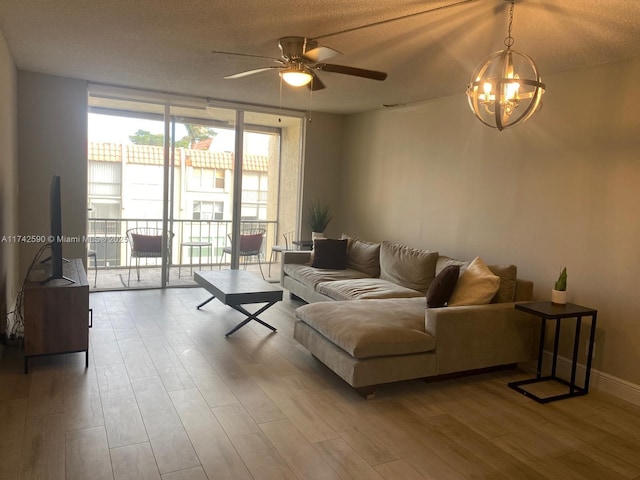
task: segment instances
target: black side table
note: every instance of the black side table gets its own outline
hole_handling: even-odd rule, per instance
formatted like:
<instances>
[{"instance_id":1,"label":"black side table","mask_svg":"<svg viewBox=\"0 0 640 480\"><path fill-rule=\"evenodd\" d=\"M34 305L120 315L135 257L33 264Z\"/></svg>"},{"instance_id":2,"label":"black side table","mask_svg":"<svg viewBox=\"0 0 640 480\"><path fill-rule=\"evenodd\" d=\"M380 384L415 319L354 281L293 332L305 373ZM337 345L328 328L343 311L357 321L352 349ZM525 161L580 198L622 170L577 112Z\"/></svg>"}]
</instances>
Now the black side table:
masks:
<instances>
[{"instance_id":1,"label":"black side table","mask_svg":"<svg viewBox=\"0 0 640 480\"><path fill-rule=\"evenodd\" d=\"M508 386L540 403L546 403L557 400L584 395L588 393L589 382L596 330L597 310L582 306L569 303L562 305L557 305L550 302L517 303L514 308L541 318L541 327L536 377L531 379L508 383ZM556 372L561 321L567 318L576 318L571 373L569 381L557 377ZM585 315L592 318L588 348L586 370L583 386L581 387L576 384L576 372L582 319ZM545 339L546 325L547 320L556 320L556 324L553 350L551 374L542 376L542 359ZM522 386L547 381L556 381L567 386L569 390L567 393L546 397L540 397L526 390Z\"/></svg>"}]
</instances>

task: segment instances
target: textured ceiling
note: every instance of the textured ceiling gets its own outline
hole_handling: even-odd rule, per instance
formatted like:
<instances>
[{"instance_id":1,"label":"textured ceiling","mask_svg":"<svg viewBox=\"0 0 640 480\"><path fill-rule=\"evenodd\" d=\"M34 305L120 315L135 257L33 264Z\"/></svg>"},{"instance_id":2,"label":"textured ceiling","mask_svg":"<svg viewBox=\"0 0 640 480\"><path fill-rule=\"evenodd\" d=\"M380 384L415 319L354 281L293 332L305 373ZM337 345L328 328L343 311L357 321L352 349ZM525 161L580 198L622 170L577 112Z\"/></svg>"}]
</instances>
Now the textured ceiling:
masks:
<instances>
[{"instance_id":1,"label":"textured ceiling","mask_svg":"<svg viewBox=\"0 0 640 480\"><path fill-rule=\"evenodd\" d=\"M463 93L473 68L491 52L504 48L510 2L503 0L473 0L448 8L438 8L461 0L236 0L232 1L208 0L0 0L0 25L18 69L84 79L96 82L257 104L336 113L349 113L379 108L384 104L402 104L455 93ZM615 61L640 55L640 0L516 0L513 25L514 49L528 54L536 61L544 82L545 74ZM343 52L329 62L389 72L387 81L381 82L324 72L319 73L327 88L309 95L307 88L283 87L281 95L279 78L275 70L229 81L222 77L245 70L272 65L262 59L211 54L211 49L278 57L277 38L295 35L320 38L319 43ZM436 11L345 33L336 33L356 27L431 9Z\"/></svg>"}]
</instances>

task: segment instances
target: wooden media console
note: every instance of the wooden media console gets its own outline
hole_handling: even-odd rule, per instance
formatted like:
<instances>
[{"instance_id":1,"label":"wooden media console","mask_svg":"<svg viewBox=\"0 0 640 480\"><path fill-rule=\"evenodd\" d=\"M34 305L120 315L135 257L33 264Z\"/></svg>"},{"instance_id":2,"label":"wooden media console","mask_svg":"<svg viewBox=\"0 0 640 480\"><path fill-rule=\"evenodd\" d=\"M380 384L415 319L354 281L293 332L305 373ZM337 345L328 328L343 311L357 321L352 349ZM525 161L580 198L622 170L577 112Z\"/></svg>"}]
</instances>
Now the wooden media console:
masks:
<instances>
[{"instance_id":1,"label":"wooden media console","mask_svg":"<svg viewBox=\"0 0 640 480\"><path fill-rule=\"evenodd\" d=\"M24 293L25 363L25 373L28 373L28 362L31 357L66 353L85 352L86 358L86 366L88 366L89 332L89 286L85 270L81 259L72 259L63 265L63 275L74 282L63 279L52 280L46 283L27 282Z\"/></svg>"}]
</instances>

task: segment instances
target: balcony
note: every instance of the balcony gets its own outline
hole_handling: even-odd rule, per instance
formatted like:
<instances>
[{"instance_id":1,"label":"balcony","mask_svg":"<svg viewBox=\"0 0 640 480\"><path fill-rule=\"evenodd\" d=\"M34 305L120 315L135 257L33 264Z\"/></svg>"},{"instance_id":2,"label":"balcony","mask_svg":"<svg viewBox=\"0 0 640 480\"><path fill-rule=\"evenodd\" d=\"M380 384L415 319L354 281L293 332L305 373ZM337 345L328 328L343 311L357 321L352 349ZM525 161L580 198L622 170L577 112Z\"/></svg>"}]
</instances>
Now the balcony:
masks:
<instances>
[{"instance_id":1,"label":"balcony","mask_svg":"<svg viewBox=\"0 0 640 480\"><path fill-rule=\"evenodd\" d=\"M131 278L129 282L130 247L126 234L127 230L140 227L153 228L162 228L162 219L127 219L89 218L88 223L88 249L96 253L95 263L93 257L88 259L88 277L91 289L101 290L135 288L158 288L161 284L161 259L151 258L140 258L140 281L137 280L135 258L131 270ZM229 238L232 231L231 221L211 220L174 220L169 223L169 230L174 233L171 244L171 257L168 286L194 286L192 271L230 268L230 256L223 253L223 248L231 244ZM266 232L261 251L260 260L266 281L278 282L280 277L280 268L279 257L271 266L270 276L268 262L276 236L277 222L259 221L242 221L241 231L263 228ZM260 276L260 268L254 256L246 266L241 261L241 267ZM186 246L192 242L202 242L211 246Z\"/></svg>"}]
</instances>

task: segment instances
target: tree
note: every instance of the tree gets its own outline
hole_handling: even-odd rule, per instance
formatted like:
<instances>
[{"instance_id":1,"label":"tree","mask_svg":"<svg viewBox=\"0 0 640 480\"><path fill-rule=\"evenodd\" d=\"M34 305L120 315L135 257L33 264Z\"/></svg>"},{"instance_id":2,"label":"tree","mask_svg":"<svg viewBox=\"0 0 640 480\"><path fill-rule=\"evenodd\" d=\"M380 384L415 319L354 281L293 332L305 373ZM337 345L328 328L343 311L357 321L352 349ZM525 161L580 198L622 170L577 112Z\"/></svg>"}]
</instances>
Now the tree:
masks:
<instances>
[{"instance_id":1,"label":"tree","mask_svg":"<svg viewBox=\"0 0 640 480\"><path fill-rule=\"evenodd\" d=\"M213 128L201 125L185 123L184 126L187 131L187 135L174 143L177 148L194 148L199 141L215 137L217 134ZM154 134L148 131L139 129L134 135L128 137L133 144L139 145L164 146L164 134Z\"/></svg>"},{"instance_id":2,"label":"tree","mask_svg":"<svg viewBox=\"0 0 640 480\"><path fill-rule=\"evenodd\" d=\"M148 131L139 129L132 135L128 137L133 144L139 145L164 146L164 134L153 134Z\"/></svg>"},{"instance_id":3,"label":"tree","mask_svg":"<svg viewBox=\"0 0 640 480\"><path fill-rule=\"evenodd\" d=\"M176 146L181 146L185 148L194 148L198 142L210 138L214 138L217 134L213 128L202 125L185 123L184 125L187 131L187 135L180 140L176 142Z\"/></svg>"}]
</instances>

